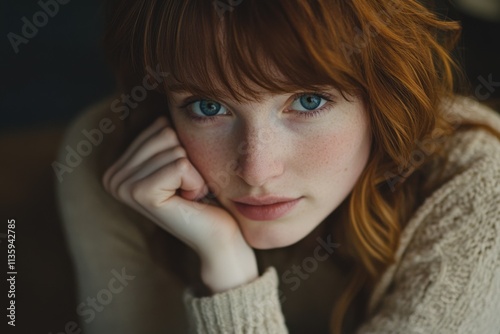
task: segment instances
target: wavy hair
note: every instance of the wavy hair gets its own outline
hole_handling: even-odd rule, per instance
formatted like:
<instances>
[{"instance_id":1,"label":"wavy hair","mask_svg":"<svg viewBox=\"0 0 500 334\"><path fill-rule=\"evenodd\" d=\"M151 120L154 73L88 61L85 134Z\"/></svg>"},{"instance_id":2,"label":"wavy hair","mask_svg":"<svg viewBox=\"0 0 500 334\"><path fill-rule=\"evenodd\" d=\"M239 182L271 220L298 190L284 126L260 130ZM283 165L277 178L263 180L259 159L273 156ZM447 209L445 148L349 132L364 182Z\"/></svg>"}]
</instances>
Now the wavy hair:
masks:
<instances>
[{"instance_id":1,"label":"wavy hair","mask_svg":"<svg viewBox=\"0 0 500 334\"><path fill-rule=\"evenodd\" d=\"M500 136L487 125L468 123L453 125L442 115L443 100L453 99L456 74L460 73L451 56L451 51L460 34L459 23L442 19L416 0L267 0L241 0L222 2L202 0L169 1L147 0L112 0L107 3L107 27L104 44L120 88L126 92L140 84L149 68L169 73L169 77L148 96L147 107L129 119L130 133L135 134L159 113L167 112L168 92L179 88L214 99L229 96L239 101L247 98L258 99L258 94L248 83L253 83L271 92L280 93L296 90L313 90L324 85L331 85L343 92L361 97L370 119L373 138L369 162L351 193L336 211L339 221L332 225L333 234L350 247L339 248L335 256L349 266L352 280L332 311L331 333L340 333L348 309L356 298L369 294L386 268L394 262L402 229L418 205L437 185L422 186L426 180L425 163L441 153L439 144L417 164L412 163L417 142L444 137L467 127L481 127ZM366 315L366 297L362 303ZM229 71L223 71L223 64L228 65Z\"/></svg>"}]
</instances>

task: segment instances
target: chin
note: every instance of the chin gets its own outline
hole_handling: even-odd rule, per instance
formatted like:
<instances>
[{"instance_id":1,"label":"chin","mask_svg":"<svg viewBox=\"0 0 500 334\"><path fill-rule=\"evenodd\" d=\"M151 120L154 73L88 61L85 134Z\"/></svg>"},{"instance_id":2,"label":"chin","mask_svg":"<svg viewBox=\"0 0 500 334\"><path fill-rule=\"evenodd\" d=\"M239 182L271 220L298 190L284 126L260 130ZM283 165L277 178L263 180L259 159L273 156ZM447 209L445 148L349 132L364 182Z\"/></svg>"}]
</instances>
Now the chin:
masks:
<instances>
[{"instance_id":1,"label":"chin","mask_svg":"<svg viewBox=\"0 0 500 334\"><path fill-rule=\"evenodd\" d=\"M253 249L262 250L266 250L282 248L290 245L292 245L288 243L282 244L284 243L278 244L260 243L258 244L249 244Z\"/></svg>"},{"instance_id":2,"label":"chin","mask_svg":"<svg viewBox=\"0 0 500 334\"><path fill-rule=\"evenodd\" d=\"M272 249L283 248L294 244L301 240L303 236L298 236L282 235L275 233L260 231L258 232L254 231L247 233L243 233L245 239L249 246L255 249L260 250L267 250Z\"/></svg>"}]
</instances>

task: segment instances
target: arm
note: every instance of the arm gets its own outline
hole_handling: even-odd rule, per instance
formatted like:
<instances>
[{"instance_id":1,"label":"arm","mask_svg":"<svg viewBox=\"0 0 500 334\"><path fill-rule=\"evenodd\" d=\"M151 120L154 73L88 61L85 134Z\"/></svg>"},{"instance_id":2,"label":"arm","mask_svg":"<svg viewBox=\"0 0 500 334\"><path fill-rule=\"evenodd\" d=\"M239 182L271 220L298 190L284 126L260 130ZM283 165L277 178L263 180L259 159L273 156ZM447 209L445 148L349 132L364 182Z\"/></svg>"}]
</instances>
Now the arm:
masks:
<instances>
[{"instance_id":1,"label":"arm","mask_svg":"<svg viewBox=\"0 0 500 334\"><path fill-rule=\"evenodd\" d=\"M232 295L232 290L242 287L257 279L258 275L257 263L253 249L246 242L234 217L221 206L216 200L206 197L209 191L208 186L202 176L189 159L176 134L166 117L158 119L139 134L115 163L109 167L102 177L102 185L110 195L146 217L187 245L199 256L201 264L201 278L211 293ZM219 323L224 326L245 328L248 323L234 319L235 323ZM249 303L259 306L260 300L249 299ZM283 317L278 307L276 317L282 320ZM276 327L270 327L270 333L276 333ZM220 332L220 328L214 327L215 332ZM217 311L216 317L220 317L221 313Z\"/></svg>"},{"instance_id":2,"label":"arm","mask_svg":"<svg viewBox=\"0 0 500 334\"><path fill-rule=\"evenodd\" d=\"M62 223L74 267L78 293L75 305L68 305L79 317L80 325L84 333L182 333L186 331L187 323L182 301L182 291L186 286L157 263L153 257L159 257L163 263L164 255L158 251L163 249L162 239L154 237L163 232L153 223L114 199L103 190L97 168L97 162L110 152L109 147L120 130L116 129L111 133L105 135L100 145L94 147L91 154L82 158L81 163L72 168L71 172L64 174L61 182L54 176ZM81 131L98 128L100 121L106 117L112 119L117 127L124 122L106 114L112 99L93 107L72 123L60 145L60 151L56 161L66 164L66 144L75 150L79 142L86 140ZM113 299L108 303L101 304L99 297L105 298L110 291Z\"/></svg>"},{"instance_id":3,"label":"arm","mask_svg":"<svg viewBox=\"0 0 500 334\"><path fill-rule=\"evenodd\" d=\"M190 333L258 333L281 334L288 333L282 312L278 295L278 277L275 267L268 267L262 275L251 282L209 297L196 298L190 289L185 290L184 297L184 303L189 318L190 328Z\"/></svg>"}]
</instances>

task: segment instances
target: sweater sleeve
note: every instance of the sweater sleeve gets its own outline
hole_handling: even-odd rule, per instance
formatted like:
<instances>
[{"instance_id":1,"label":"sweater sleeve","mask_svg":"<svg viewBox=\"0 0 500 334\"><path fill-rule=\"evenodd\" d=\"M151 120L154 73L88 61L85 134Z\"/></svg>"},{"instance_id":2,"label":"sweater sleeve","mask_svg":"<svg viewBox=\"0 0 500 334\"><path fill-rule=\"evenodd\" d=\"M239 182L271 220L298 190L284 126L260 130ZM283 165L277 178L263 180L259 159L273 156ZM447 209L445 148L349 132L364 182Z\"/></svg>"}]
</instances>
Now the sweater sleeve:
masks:
<instances>
[{"instance_id":1,"label":"sweater sleeve","mask_svg":"<svg viewBox=\"0 0 500 334\"><path fill-rule=\"evenodd\" d=\"M418 333L462 334L469 333L500 334L500 160L497 154L474 162L473 166L457 176L433 195L431 208L421 224L416 230L401 258L392 278L386 283L387 288L380 296L379 301L373 308L368 320L358 329L357 334Z\"/></svg>"},{"instance_id":2,"label":"sweater sleeve","mask_svg":"<svg viewBox=\"0 0 500 334\"><path fill-rule=\"evenodd\" d=\"M184 293L184 304L188 315L190 326L190 333L262 333L279 334L288 333L282 312L278 295L278 276L275 268L271 266L259 277L254 281L212 296L199 298L195 297L192 290L188 288Z\"/></svg>"}]
</instances>

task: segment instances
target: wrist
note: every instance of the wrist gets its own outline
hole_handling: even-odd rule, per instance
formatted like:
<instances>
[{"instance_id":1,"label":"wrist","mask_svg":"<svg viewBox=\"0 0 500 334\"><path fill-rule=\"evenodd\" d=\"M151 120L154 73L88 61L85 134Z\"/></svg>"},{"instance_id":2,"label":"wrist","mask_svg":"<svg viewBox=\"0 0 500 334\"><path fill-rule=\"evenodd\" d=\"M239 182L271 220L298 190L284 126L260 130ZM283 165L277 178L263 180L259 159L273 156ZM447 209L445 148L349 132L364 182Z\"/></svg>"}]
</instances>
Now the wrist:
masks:
<instances>
[{"instance_id":1,"label":"wrist","mask_svg":"<svg viewBox=\"0 0 500 334\"><path fill-rule=\"evenodd\" d=\"M203 282L214 294L226 291L237 287L255 280L258 276L258 268L256 258L252 249L248 245L242 249L235 247L228 248L227 250L218 254L208 254L200 255L201 261L201 277Z\"/></svg>"}]
</instances>

